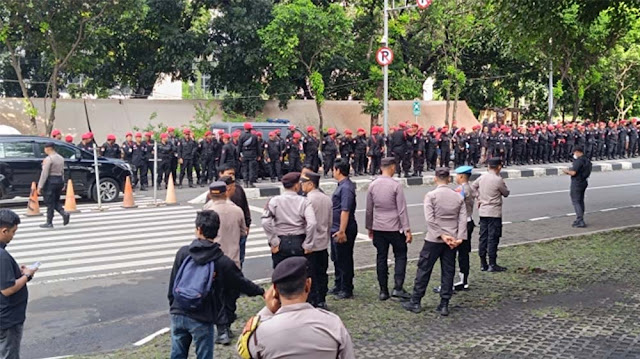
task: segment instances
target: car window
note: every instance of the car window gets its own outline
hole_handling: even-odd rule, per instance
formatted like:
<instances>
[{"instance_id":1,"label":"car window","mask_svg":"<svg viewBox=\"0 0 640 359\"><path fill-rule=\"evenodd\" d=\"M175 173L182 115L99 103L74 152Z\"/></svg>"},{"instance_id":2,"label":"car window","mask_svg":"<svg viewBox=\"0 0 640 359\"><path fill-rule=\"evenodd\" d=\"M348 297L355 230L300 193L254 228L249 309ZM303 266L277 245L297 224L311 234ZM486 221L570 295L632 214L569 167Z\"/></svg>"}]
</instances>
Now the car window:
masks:
<instances>
[{"instance_id":1,"label":"car window","mask_svg":"<svg viewBox=\"0 0 640 359\"><path fill-rule=\"evenodd\" d=\"M33 142L6 142L4 143L0 143L0 158L34 158Z\"/></svg>"},{"instance_id":2,"label":"car window","mask_svg":"<svg viewBox=\"0 0 640 359\"><path fill-rule=\"evenodd\" d=\"M61 155L63 158L68 159L74 160L76 157L76 149L69 146L62 145L55 143L54 147L57 153ZM47 156L44 152L44 143L36 143L36 152L41 159Z\"/></svg>"}]
</instances>

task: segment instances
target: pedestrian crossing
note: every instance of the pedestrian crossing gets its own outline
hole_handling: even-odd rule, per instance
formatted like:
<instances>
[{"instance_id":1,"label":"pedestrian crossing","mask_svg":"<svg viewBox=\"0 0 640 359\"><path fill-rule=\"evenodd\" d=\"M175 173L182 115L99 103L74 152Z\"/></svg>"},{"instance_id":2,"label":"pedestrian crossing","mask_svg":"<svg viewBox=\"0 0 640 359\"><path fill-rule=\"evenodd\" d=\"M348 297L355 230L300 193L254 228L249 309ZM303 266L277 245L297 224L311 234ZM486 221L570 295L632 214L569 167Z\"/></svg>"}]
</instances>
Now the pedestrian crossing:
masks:
<instances>
[{"instance_id":1,"label":"pedestrian crossing","mask_svg":"<svg viewBox=\"0 0 640 359\"><path fill-rule=\"evenodd\" d=\"M33 282L87 278L131 272L141 272L171 268L176 252L181 246L188 245L194 238L194 225L197 210L190 206L175 206L171 207L153 207L130 209L115 207L103 212L92 211L73 214L69 225L64 227L59 216L54 216L54 229L43 229L38 226L43 223L43 217L24 217L14 238L7 248L20 265L29 265L38 261L42 264ZM246 258L270 256L270 249L267 243L267 237L262 228L252 226L246 246Z\"/></svg>"},{"instance_id":2,"label":"pedestrian crossing","mask_svg":"<svg viewBox=\"0 0 640 359\"><path fill-rule=\"evenodd\" d=\"M16 213L22 217L26 214L27 198L16 198L9 200L4 200L0 201L0 207L12 207L11 209ZM155 203L152 196L141 194L134 194L135 204L139 207L153 206ZM85 203L77 204L77 209L81 212L90 212L98 209L98 203ZM119 202L103 203L101 208L106 210L113 209L121 209L122 201ZM40 209L41 213L46 214L46 206L44 206L42 197L40 197ZM64 195L60 200L64 203ZM163 201L159 200L157 201L161 203Z\"/></svg>"}]
</instances>

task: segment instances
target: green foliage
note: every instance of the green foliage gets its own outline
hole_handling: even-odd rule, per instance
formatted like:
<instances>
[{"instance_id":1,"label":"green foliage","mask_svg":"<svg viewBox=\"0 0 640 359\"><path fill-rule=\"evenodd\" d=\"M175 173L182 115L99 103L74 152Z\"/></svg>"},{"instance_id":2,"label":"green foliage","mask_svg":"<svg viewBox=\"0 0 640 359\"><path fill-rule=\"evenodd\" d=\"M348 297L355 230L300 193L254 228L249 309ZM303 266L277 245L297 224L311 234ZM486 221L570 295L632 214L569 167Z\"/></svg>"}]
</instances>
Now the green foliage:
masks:
<instances>
[{"instance_id":1,"label":"green foliage","mask_svg":"<svg viewBox=\"0 0 640 359\"><path fill-rule=\"evenodd\" d=\"M324 81L321 74L315 70L309 78L311 89L315 96L315 100L317 104L322 105L325 99L324 94L325 88Z\"/></svg>"}]
</instances>

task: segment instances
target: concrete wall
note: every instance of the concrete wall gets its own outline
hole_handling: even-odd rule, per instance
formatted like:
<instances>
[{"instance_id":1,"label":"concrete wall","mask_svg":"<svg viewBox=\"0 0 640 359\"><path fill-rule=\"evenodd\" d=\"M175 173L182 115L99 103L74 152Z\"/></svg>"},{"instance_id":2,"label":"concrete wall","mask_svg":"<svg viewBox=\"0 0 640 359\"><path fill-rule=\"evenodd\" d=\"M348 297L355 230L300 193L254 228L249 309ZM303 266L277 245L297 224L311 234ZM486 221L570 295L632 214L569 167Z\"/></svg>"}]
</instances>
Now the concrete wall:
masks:
<instances>
[{"instance_id":1,"label":"concrete wall","mask_svg":"<svg viewBox=\"0 0 640 359\"><path fill-rule=\"evenodd\" d=\"M119 142L123 140L124 134L135 126L142 128L147 127L151 115L155 112L157 116L152 123L157 124L161 123L178 128L186 124L194 118L195 112L194 106L205 101L191 100L143 100L135 99L127 100L106 99L102 100L86 100L87 110L91 129L100 143L109 133L116 134ZM347 128L354 130L359 127L369 129L370 116L362 113L362 103L358 101L327 101L323 106L323 113L325 120L325 127L334 127L340 130ZM83 99L67 99L58 101L54 128L60 129L64 135L71 134L78 143L80 134L89 131ZM315 103L311 100L292 100L286 110L279 109L276 101L268 101L264 109L262 117L288 119L298 126L318 125L318 117ZM26 134L34 134L27 117L24 113L23 100L19 98L0 98L0 124L11 126ZM444 125L445 109L445 101L422 101L422 113L416 120L425 128L431 125L440 126ZM409 120L413 122L412 101L390 101L390 126ZM458 125L468 129L478 122L466 104L461 101L458 105ZM46 113L44 99L35 99L34 103L43 119ZM44 134L43 121L39 119L38 134ZM213 122L222 121L222 110L214 117ZM50 99L47 103L47 110L50 110ZM218 107L220 102L213 102Z\"/></svg>"}]
</instances>

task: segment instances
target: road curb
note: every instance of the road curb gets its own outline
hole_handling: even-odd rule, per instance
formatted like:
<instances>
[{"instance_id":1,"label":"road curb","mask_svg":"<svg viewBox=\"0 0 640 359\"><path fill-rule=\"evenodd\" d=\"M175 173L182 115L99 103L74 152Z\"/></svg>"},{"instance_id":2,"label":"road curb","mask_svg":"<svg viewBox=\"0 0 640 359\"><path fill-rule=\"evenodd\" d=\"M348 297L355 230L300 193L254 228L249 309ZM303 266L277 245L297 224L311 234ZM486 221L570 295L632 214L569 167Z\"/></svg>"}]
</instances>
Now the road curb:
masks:
<instances>
[{"instance_id":1,"label":"road curb","mask_svg":"<svg viewBox=\"0 0 640 359\"><path fill-rule=\"evenodd\" d=\"M502 170L501 176L506 179L522 179L556 176L563 175L563 169L571 168L569 164L559 164L549 167L529 167L518 169L507 168ZM640 169L640 161L617 161L615 162L594 162L592 168L592 172L607 172ZM281 194L284 190L281 184L274 184L268 187L245 188L245 192L248 199L256 199L272 197ZM434 183L434 175L426 175L421 177L409 177L393 178L406 188L420 186L432 186ZM351 178L356 186L357 191L363 192L367 190L373 179L369 179ZM326 193L332 193L337 186L337 182L329 181L320 183L320 188ZM206 197L206 192L188 202L191 204L203 204ZM486 172L486 169L480 169L473 172L470 179L472 182Z\"/></svg>"}]
</instances>

